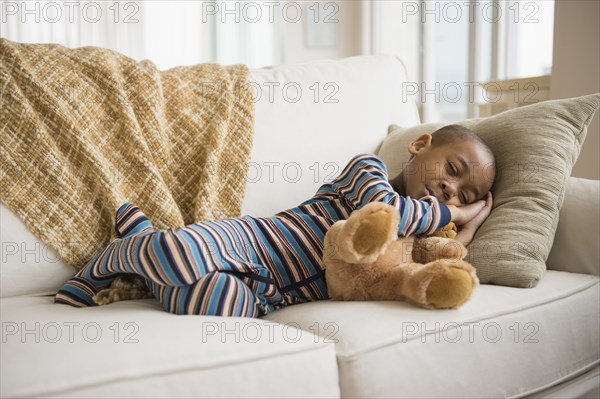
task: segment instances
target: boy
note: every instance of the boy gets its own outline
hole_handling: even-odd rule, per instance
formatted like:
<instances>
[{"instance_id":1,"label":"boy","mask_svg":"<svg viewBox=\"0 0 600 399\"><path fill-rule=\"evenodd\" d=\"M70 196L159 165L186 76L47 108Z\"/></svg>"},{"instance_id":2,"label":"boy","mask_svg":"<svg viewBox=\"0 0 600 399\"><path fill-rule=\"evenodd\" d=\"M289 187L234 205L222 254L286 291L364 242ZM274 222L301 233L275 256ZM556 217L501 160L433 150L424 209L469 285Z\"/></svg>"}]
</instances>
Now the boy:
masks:
<instances>
[{"instance_id":1,"label":"boy","mask_svg":"<svg viewBox=\"0 0 600 399\"><path fill-rule=\"evenodd\" d=\"M283 211L271 217L243 217L200 222L183 227L157 230L137 206L127 201L117 210L116 223L117 238L101 251L56 294L55 302L81 307L111 302L111 288L105 290L121 273L133 273L143 277L152 292L168 312L183 314L258 317L289 305L328 298L322 256L325 233L337 220L347 219L352 212L373 201L383 201L396 207L401 215L398 235L430 234L451 221L460 226L458 239L467 245L491 209L491 195L488 191L493 183L493 153L474 133L458 125L449 125L429 135L423 135L409 145L410 159L403 172L388 182L387 170L380 158L370 154L362 154L354 157L335 180L320 187L315 196L294 208ZM477 201L486 193L486 201Z\"/></svg>"}]
</instances>

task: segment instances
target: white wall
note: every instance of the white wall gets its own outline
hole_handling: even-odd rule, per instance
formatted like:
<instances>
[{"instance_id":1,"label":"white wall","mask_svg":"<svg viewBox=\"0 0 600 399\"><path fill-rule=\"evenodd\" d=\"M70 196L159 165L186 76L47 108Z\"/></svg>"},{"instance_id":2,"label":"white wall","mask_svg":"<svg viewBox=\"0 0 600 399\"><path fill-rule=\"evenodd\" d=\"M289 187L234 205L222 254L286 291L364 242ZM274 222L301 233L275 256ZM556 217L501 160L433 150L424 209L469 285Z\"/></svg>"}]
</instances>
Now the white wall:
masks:
<instances>
[{"instance_id":1,"label":"white wall","mask_svg":"<svg viewBox=\"0 0 600 399\"><path fill-rule=\"evenodd\" d=\"M573 97L600 92L600 2L583 0L556 0L555 7L553 61L550 88L550 99L556 99ZM588 129L587 137L578 160L573 169L572 176L594 179L600 179L600 112L597 112Z\"/></svg>"}]
</instances>

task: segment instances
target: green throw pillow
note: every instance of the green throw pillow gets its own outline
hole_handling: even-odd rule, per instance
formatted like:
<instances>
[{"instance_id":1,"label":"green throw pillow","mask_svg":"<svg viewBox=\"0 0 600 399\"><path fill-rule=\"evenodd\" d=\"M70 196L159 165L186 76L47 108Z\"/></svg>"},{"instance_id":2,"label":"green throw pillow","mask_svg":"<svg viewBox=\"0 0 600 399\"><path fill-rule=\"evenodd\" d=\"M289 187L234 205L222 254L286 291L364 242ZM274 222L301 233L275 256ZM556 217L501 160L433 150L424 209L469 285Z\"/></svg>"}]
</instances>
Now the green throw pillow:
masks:
<instances>
[{"instance_id":1,"label":"green throw pillow","mask_svg":"<svg viewBox=\"0 0 600 399\"><path fill-rule=\"evenodd\" d=\"M494 202L491 214L479 228L468 249L467 261L475 267L481 283L518 287L535 287L546 269L545 263L551 250L568 179L579 154L587 133L587 128L595 112L600 107L600 93L580 97L542 102L509 110L490 117L470 119L456 123L474 131L486 142L495 154L498 172L492 190ZM387 165L390 178L396 176L410 157L407 149L409 143L424 133L431 133L449 123L430 123L412 127L389 126L388 134L377 153Z\"/></svg>"}]
</instances>

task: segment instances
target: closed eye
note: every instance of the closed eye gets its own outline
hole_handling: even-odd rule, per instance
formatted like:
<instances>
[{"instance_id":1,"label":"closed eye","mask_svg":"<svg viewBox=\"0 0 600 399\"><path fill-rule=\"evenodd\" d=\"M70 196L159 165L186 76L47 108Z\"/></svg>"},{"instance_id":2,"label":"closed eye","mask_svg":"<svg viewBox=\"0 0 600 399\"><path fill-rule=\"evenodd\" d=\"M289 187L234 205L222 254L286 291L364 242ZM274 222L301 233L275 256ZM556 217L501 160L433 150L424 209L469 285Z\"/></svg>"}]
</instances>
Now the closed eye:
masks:
<instances>
[{"instance_id":1,"label":"closed eye","mask_svg":"<svg viewBox=\"0 0 600 399\"><path fill-rule=\"evenodd\" d=\"M449 171L450 172L452 176L457 176L458 172L455 166L451 163L447 163Z\"/></svg>"},{"instance_id":2,"label":"closed eye","mask_svg":"<svg viewBox=\"0 0 600 399\"><path fill-rule=\"evenodd\" d=\"M453 163L448 162L449 170L450 170L452 175L455 176L459 175L458 174L458 170ZM464 192L461 192L460 199L462 204L467 204L468 202L468 198Z\"/></svg>"}]
</instances>

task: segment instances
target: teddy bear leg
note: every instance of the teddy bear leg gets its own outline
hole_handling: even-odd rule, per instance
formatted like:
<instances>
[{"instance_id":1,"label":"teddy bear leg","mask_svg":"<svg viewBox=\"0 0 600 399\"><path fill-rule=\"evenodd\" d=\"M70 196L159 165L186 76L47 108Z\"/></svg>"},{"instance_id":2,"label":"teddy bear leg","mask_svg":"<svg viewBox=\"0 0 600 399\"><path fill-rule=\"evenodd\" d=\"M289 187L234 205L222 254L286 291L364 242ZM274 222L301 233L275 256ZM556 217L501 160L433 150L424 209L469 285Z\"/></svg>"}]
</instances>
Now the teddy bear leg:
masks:
<instances>
[{"instance_id":1,"label":"teddy bear leg","mask_svg":"<svg viewBox=\"0 0 600 399\"><path fill-rule=\"evenodd\" d=\"M416 238L413 243L411 254L413 261L418 263L425 264L441 259L456 260L456 261L464 259L468 252L465 246L460 242L450 238L434 237Z\"/></svg>"},{"instance_id":2,"label":"teddy bear leg","mask_svg":"<svg viewBox=\"0 0 600 399\"><path fill-rule=\"evenodd\" d=\"M427 264L409 263L402 266L405 277L402 282L402 294L405 299L420 306L431 309L458 308L469 299L473 290L479 283L475 270L469 263L461 260L455 260L439 259Z\"/></svg>"},{"instance_id":3,"label":"teddy bear leg","mask_svg":"<svg viewBox=\"0 0 600 399\"><path fill-rule=\"evenodd\" d=\"M395 207L382 202L372 202L353 212L348 219L336 222L329 230L325 239L325 250L329 252L328 256L350 263L367 263L375 261L390 243L397 238L397 232L399 221L399 214Z\"/></svg>"}]
</instances>

